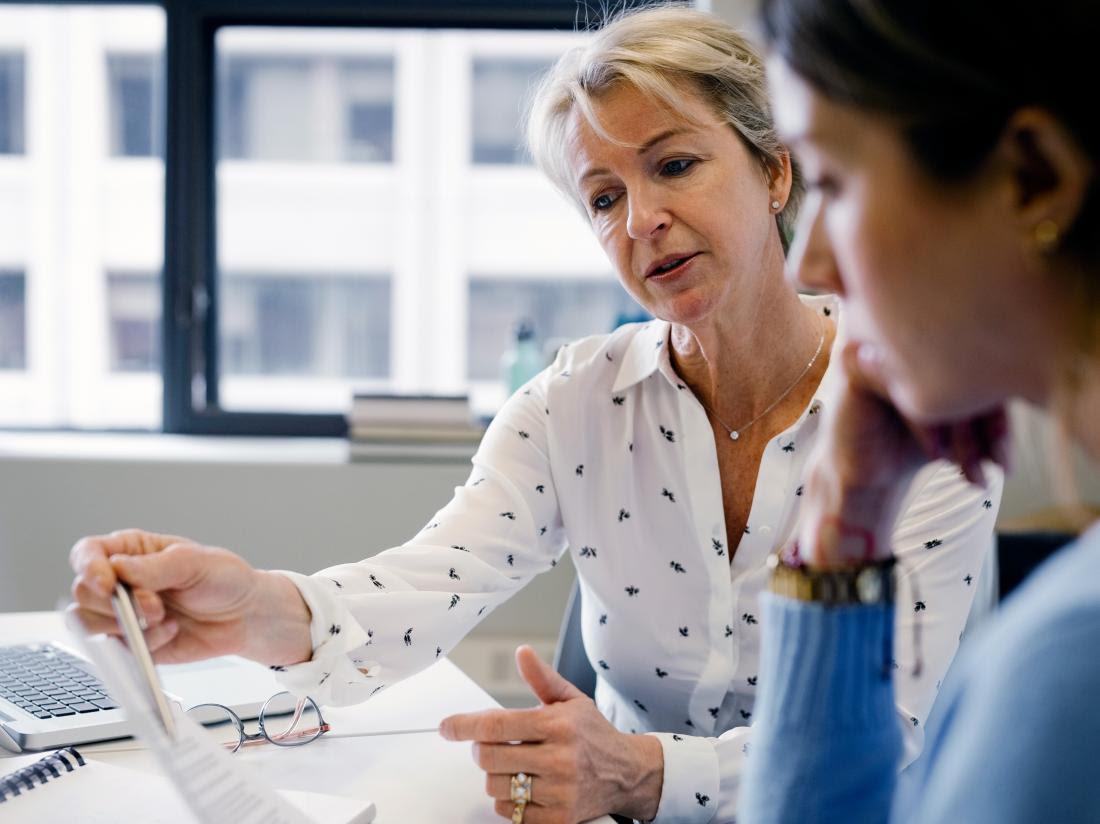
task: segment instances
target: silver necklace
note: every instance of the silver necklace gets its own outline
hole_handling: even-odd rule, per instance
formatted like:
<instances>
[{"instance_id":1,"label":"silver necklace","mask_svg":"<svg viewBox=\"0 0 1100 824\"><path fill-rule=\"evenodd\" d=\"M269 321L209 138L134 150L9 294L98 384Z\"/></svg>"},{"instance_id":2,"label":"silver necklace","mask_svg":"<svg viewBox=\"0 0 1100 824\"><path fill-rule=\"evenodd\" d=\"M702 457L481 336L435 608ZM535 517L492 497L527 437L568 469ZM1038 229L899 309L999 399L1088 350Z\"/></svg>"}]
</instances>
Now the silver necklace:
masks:
<instances>
[{"instance_id":1,"label":"silver necklace","mask_svg":"<svg viewBox=\"0 0 1100 824\"><path fill-rule=\"evenodd\" d=\"M750 427L770 412L800 383L816 362L822 350L827 335L828 325L822 320L822 334L814 353L810 360L791 384L768 407L747 423L737 428L730 427L706 404L699 400L705 410L711 414L728 433L731 440L737 441L743 431Z\"/></svg>"}]
</instances>

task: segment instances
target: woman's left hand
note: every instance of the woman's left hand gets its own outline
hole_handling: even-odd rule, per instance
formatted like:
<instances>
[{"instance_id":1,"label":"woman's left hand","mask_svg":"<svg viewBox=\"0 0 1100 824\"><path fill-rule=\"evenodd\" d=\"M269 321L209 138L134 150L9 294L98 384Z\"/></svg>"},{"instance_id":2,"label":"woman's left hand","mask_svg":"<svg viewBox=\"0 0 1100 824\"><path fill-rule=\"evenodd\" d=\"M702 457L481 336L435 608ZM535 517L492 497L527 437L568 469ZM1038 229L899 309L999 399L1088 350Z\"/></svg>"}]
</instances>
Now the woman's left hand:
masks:
<instances>
[{"instance_id":1,"label":"woman's left hand","mask_svg":"<svg viewBox=\"0 0 1100 824\"><path fill-rule=\"evenodd\" d=\"M890 537L898 511L915 472L931 460L944 459L954 462L971 483L984 484L983 460L1007 463L1007 420L1003 407L963 420L935 425L916 424L901 414L889 399L871 347L848 343L833 355L841 358L842 387L825 421L821 441L808 466L798 546L803 559L818 567L838 567L884 557L891 551Z\"/></svg>"},{"instance_id":2,"label":"woman's left hand","mask_svg":"<svg viewBox=\"0 0 1100 824\"><path fill-rule=\"evenodd\" d=\"M504 709L457 715L442 720L440 734L448 740L474 740L473 759L486 773L486 791L495 801L495 812L506 818L512 817L511 776L522 772L532 777L531 797L522 820L527 824L571 824L614 812L645 820L655 817L659 803L663 777L663 752L659 741L651 736L621 734L599 712L593 701L542 661L530 647L522 646L516 651L517 669L542 704L534 709L510 710Z\"/></svg>"}]
</instances>

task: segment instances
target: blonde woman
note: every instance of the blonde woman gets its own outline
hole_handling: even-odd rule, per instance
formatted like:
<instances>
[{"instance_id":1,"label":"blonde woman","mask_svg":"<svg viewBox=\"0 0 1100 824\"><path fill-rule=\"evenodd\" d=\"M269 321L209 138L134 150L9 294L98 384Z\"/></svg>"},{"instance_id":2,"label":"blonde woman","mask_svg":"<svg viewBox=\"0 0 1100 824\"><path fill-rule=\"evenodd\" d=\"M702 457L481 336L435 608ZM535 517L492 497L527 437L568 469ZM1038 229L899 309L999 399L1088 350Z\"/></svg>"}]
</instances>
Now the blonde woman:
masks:
<instances>
[{"instance_id":1,"label":"blonde woman","mask_svg":"<svg viewBox=\"0 0 1100 824\"><path fill-rule=\"evenodd\" d=\"M516 821L581 821L610 811L658 821L708 821L732 818L751 734L761 625L757 599L766 578L765 558L791 534L799 515L805 459L817 440L823 411L831 408L836 372L830 358L842 319L833 297L802 299L784 279L784 238L800 192L798 178L771 125L760 57L739 33L707 14L676 7L623 16L561 60L538 93L530 128L534 158L591 224L624 288L659 320L576 342L508 402L485 435L466 486L405 546L309 576L255 572L232 554L142 532L86 539L74 551L76 607L90 629L115 631L105 596L116 573L139 587L161 661L234 651L281 668L286 686L329 703L360 701L444 655L488 612L570 551L582 586L584 643L599 678L594 703L521 648L518 666L542 704L538 709L455 716L442 724L446 738L472 740L497 812ZM899 620L898 671L913 671L912 621L924 623L924 676L902 678L896 710L913 758L919 751L926 718L978 588L1000 494L999 475L974 488L946 461L923 471L906 497L891 545L920 579L921 596ZM516 782L530 789L522 798L512 794Z\"/></svg>"}]
</instances>

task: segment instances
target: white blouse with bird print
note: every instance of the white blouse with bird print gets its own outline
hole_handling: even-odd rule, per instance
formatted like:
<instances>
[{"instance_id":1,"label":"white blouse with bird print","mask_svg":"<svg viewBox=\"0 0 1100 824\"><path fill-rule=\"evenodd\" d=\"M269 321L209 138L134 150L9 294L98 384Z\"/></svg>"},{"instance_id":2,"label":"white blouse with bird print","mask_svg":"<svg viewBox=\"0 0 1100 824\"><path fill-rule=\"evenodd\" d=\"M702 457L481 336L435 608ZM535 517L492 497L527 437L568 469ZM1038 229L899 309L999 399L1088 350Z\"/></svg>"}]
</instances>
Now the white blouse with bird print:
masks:
<instances>
[{"instance_id":1,"label":"white blouse with bird print","mask_svg":"<svg viewBox=\"0 0 1100 824\"><path fill-rule=\"evenodd\" d=\"M799 508L802 472L837 375L830 364L813 399L793 426L771 440L763 453L747 527L731 563L727 553L722 491L713 432L705 410L673 371L668 353L669 323L652 320L564 346L554 363L513 396L495 418L478 449L468 481L411 541L358 562L332 567L310 576L289 573L312 612L313 659L280 672L285 687L332 705L359 702L444 656L489 612L570 551L582 588L584 646L597 674L596 705L619 730L658 735L664 750L664 777L657 822L732 821L745 759L751 751L752 719L760 644L758 596L767 584L766 557L791 538ZM925 720L956 649L990 550L1002 479L999 469L987 467L988 487L970 486L953 465L938 461L918 473L893 535L899 575L896 645L897 710L905 731L907 762L920 753ZM839 304L832 296L804 299L827 315L837 317ZM912 675L918 655L923 660L919 678Z\"/></svg>"}]
</instances>

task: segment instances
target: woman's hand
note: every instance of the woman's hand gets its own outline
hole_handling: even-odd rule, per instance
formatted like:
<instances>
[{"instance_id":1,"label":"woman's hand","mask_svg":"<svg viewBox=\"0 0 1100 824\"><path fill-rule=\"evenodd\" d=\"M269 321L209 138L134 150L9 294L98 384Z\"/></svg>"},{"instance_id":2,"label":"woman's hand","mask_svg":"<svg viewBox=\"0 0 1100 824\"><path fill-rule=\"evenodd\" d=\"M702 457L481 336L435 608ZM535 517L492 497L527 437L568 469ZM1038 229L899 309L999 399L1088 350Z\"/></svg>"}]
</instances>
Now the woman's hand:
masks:
<instances>
[{"instance_id":1,"label":"woman's hand","mask_svg":"<svg viewBox=\"0 0 1100 824\"><path fill-rule=\"evenodd\" d=\"M72 588L74 602L68 610L89 633L121 634L109 600L119 579L131 585L137 605L146 625L145 638L157 663L181 663L226 654L239 654L270 665L285 665L309 659L311 652L309 631L310 613L293 582L283 576L254 569L243 559L225 549L201 546L185 538L126 529L103 536L85 537L73 547L69 558L76 575Z\"/></svg>"},{"instance_id":2,"label":"woman's hand","mask_svg":"<svg viewBox=\"0 0 1100 824\"><path fill-rule=\"evenodd\" d=\"M509 819L515 806L510 800L512 775L522 772L533 777L531 799L524 816L524 824L572 824L614 812L645 820L655 817L659 803L663 777L663 752L659 741L651 736L621 734L603 716L588 697L543 662L530 647L522 646L516 652L518 670L542 704L538 708L521 710L496 710L452 716L442 721L440 731L446 740L474 740L474 760L487 773L486 788L498 814Z\"/></svg>"},{"instance_id":3,"label":"woman's hand","mask_svg":"<svg viewBox=\"0 0 1100 824\"><path fill-rule=\"evenodd\" d=\"M955 462L971 483L984 484L983 460L1007 464L1007 417L1002 407L971 419L933 426L919 425L903 417L889 399L877 372L872 348L848 342L839 353L844 383L833 408L827 413L822 440L810 462L804 491L803 512L799 533L799 554L812 565L824 569L888 557L893 527L905 495L916 472L929 461L941 458Z\"/></svg>"}]
</instances>

